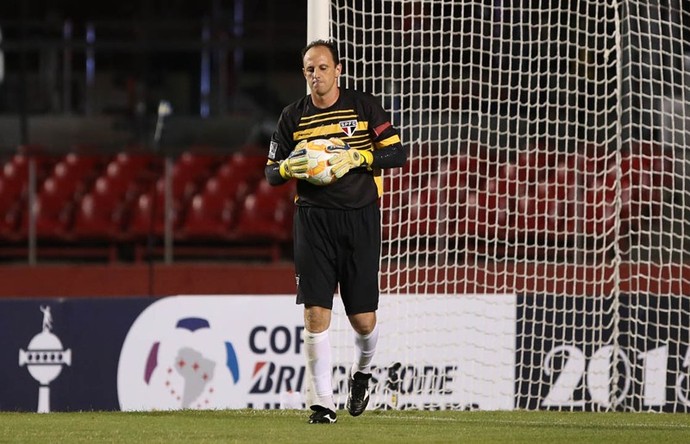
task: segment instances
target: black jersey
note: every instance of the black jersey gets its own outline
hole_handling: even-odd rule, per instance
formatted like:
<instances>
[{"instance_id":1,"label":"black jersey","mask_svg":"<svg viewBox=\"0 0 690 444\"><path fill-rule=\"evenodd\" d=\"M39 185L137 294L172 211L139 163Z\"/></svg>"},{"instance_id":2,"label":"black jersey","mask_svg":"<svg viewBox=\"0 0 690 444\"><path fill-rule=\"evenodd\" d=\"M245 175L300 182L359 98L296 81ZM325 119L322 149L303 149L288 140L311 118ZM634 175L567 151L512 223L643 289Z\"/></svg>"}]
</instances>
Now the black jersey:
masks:
<instances>
[{"instance_id":1,"label":"black jersey","mask_svg":"<svg viewBox=\"0 0 690 444\"><path fill-rule=\"evenodd\" d=\"M273 161L279 161L287 158L299 141L335 137L340 138L354 149L373 151L400 143L399 135L390 123L386 112L371 94L341 88L338 100L330 108L322 109L315 107L309 95L289 105L283 110L275 132L272 136L268 158ZM297 205L344 209L361 208L377 200L383 190L380 169L361 167L352 170L333 184L325 186L314 185L304 180L297 180Z\"/></svg>"}]
</instances>

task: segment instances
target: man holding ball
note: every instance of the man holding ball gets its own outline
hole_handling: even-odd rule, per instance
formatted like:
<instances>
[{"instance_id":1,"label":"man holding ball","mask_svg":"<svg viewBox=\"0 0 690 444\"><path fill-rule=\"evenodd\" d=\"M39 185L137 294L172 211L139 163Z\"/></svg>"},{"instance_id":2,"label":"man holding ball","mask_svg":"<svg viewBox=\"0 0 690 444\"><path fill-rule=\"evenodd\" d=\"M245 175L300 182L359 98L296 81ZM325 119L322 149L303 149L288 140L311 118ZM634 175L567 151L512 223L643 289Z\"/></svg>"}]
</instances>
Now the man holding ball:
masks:
<instances>
[{"instance_id":1,"label":"man holding ball","mask_svg":"<svg viewBox=\"0 0 690 444\"><path fill-rule=\"evenodd\" d=\"M338 286L346 314L354 331L355 355L350 372L349 391L346 406L352 417L362 414L369 402L369 382L371 378L371 362L376 349L378 334L376 313L379 300L379 265L381 250L381 234L379 200L382 190L381 169L404 167L407 156L397 131L390 122L388 115L371 94L339 87L338 80L342 70L336 45L332 41L319 40L309 43L302 51L303 74L311 90L310 94L287 106L283 111L271 140L265 173L270 185L281 185L293 178L298 179L294 231L294 255L297 286L297 303L304 305L304 338L307 366L310 376L307 393L307 405L312 411L309 423L335 423L337 414L333 398L331 348L328 331L330 325L334 294ZM303 148L305 143L317 139L333 139L335 149L329 161L335 180L326 186L310 182L306 155L298 152L291 156L298 144Z\"/></svg>"}]
</instances>

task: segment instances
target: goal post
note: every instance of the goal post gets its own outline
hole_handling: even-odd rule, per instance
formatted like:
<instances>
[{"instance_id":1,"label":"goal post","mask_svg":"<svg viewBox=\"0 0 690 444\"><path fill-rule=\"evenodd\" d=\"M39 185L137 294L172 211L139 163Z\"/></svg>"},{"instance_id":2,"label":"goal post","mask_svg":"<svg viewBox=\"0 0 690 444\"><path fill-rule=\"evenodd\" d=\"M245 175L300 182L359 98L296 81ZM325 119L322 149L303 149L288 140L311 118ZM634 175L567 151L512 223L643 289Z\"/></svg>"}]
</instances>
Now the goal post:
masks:
<instances>
[{"instance_id":1,"label":"goal post","mask_svg":"<svg viewBox=\"0 0 690 444\"><path fill-rule=\"evenodd\" d=\"M326 39L330 38L330 26L331 22L330 9L331 7L330 0L307 0L307 42L322 39Z\"/></svg>"},{"instance_id":2,"label":"goal post","mask_svg":"<svg viewBox=\"0 0 690 444\"><path fill-rule=\"evenodd\" d=\"M576 2L409 0L330 0L328 35L338 42L344 67L340 86L363 89L379 97L398 128L409 153L406 168L384 172L385 194L381 201L384 239L381 267L382 308L379 318L382 330L372 402L376 408L526 409L649 411L690 411L690 269L688 262L690 222L690 9L679 0L584 0ZM342 318L334 321L341 362L349 362L351 350L347 320Z\"/></svg>"}]
</instances>

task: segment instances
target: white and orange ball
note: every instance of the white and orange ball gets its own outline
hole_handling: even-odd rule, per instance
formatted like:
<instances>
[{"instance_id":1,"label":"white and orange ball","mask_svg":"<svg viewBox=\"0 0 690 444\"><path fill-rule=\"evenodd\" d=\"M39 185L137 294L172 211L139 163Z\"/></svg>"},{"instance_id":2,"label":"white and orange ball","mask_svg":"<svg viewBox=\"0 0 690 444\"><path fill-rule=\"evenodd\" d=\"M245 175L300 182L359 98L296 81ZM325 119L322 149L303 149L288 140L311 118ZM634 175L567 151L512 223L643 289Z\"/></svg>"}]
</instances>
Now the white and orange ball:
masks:
<instances>
[{"instance_id":1,"label":"white and orange ball","mask_svg":"<svg viewBox=\"0 0 690 444\"><path fill-rule=\"evenodd\" d=\"M343 150L349 149L348 145L343 142L339 139L318 139L312 140L303 145L308 159L308 169L309 177L307 181L313 184L320 186L328 185L338 180L332 172L332 167L329 163L329 160ZM295 152L300 151L296 148Z\"/></svg>"}]
</instances>

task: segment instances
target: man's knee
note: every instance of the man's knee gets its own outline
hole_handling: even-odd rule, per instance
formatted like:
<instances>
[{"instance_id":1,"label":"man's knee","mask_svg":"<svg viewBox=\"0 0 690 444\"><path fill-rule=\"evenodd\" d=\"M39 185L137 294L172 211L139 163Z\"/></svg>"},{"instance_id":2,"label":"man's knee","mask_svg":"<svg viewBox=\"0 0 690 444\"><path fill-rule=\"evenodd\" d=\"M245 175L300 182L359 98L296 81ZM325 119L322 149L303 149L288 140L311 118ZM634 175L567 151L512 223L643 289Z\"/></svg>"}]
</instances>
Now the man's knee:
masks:
<instances>
[{"instance_id":1,"label":"man's knee","mask_svg":"<svg viewBox=\"0 0 690 444\"><path fill-rule=\"evenodd\" d=\"M376 326L376 312L367 312L365 313L359 313L354 315L350 315L349 318L351 324L354 330L359 334L363 335L367 335L373 331Z\"/></svg>"},{"instance_id":2,"label":"man's knee","mask_svg":"<svg viewBox=\"0 0 690 444\"><path fill-rule=\"evenodd\" d=\"M312 333L320 333L328 329L330 325L331 314L331 310L323 307L315 306L305 306L304 311L304 324L306 330Z\"/></svg>"}]
</instances>

